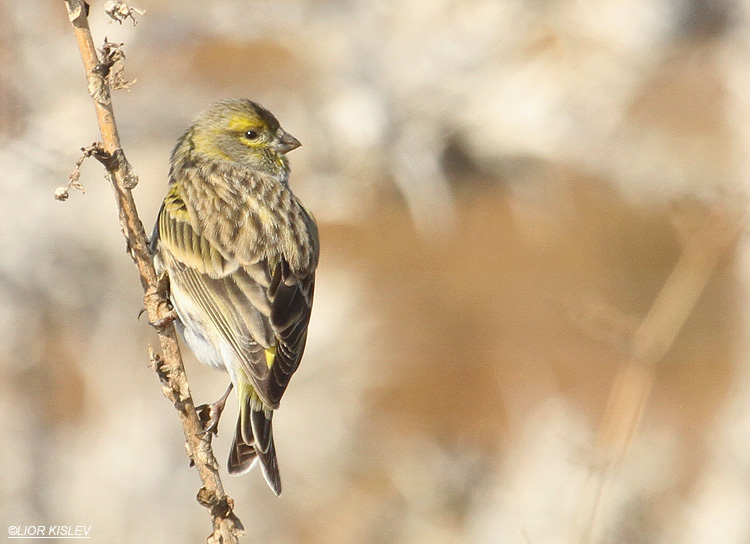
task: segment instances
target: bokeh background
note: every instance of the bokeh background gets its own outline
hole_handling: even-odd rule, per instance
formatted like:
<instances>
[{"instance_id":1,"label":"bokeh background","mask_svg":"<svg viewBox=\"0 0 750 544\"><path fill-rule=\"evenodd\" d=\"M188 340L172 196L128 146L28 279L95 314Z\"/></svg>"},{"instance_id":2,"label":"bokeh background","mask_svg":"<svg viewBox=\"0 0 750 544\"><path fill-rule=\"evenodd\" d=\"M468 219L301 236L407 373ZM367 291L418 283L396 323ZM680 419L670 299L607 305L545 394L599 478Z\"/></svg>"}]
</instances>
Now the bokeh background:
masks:
<instances>
[{"instance_id":1,"label":"bokeh background","mask_svg":"<svg viewBox=\"0 0 750 544\"><path fill-rule=\"evenodd\" d=\"M320 220L322 252L307 354L274 421L285 493L276 500L258 473L224 480L248 533L241 542L294 543L750 543L750 369L747 333L749 251L744 239L723 259L665 358L656 365L647 404L624 457L603 467L596 452L606 407L632 337L680 256L683 241L675 224L675 208L700 208L745 190L750 169L750 3L746 0L332 0L218 1L139 0L138 25L110 23L96 0L90 18L96 42L125 42L125 77L138 82L113 96L124 148L141 179L134 195L148 230L165 190L170 148L196 113L218 98L242 96L262 102L304 146L291 154L293 187ZM82 68L62 1L4 0L0 7L0 538L11 525L91 525L93 542L203 542L211 530L206 511L194 501L199 478L188 466L178 419L147 363L147 344L157 344L153 329L137 318L143 297L118 224L116 208L101 167L90 160L83 168L84 195L74 192L65 204L53 200L54 189L66 182L82 147L99 138ZM193 394L198 403L218 399L228 380L185 354ZM233 403L214 443L223 466L231 436Z\"/></svg>"}]
</instances>

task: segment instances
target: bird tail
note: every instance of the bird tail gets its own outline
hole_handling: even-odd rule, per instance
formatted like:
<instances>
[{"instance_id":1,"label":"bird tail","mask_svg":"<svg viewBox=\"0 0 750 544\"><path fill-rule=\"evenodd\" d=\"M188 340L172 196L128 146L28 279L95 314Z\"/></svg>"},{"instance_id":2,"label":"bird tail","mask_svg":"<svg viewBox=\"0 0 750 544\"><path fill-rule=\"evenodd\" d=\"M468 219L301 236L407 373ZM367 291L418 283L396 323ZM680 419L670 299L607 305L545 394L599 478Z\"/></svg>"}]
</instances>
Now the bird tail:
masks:
<instances>
[{"instance_id":1,"label":"bird tail","mask_svg":"<svg viewBox=\"0 0 750 544\"><path fill-rule=\"evenodd\" d=\"M240 407L237 424L228 462L228 470L230 474L237 475L245 473L252 469L256 462L260 464L263 475L271 490L278 496L281 492L281 482L273 437L272 424L273 411L265 408L249 384L241 384L238 393Z\"/></svg>"}]
</instances>

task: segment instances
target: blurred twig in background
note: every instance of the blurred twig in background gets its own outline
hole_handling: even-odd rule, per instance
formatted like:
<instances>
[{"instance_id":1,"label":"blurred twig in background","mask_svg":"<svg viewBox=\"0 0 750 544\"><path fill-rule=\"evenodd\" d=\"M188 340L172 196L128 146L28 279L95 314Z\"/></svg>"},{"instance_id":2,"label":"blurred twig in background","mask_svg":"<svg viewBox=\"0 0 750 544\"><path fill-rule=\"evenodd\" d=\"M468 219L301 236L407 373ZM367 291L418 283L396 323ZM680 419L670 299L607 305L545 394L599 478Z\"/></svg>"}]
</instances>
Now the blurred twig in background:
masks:
<instances>
[{"instance_id":1,"label":"blurred twig in background","mask_svg":"<svg viewBox=\"0 0 750 544\"><path fill-rule=\"evenodd\" d=\"M582 542L595 542L595 525L610 470L622 462L637 430L651 391L657 366L671 347L721 260L735 245L745 225L747 218L745 197L733 199L724 194L722 199L709 206L698 205L674 210L674 224L683 244L681 256L647 314L633 335L624 361L611 389L603 421L598 433L596 448L598 472L582 498L579 520L583 520Z\"/></svg>"},{"instance_id":2,"label":"blurred twig in background","mask_svg":"<svg viewBox=\"0 0 750 544\"><path fill-rule=\"evenodd\" d=\"M127 242L129 253L137 265L144 294L144 305L150 321L157 331L163 356L150 352L150 360L162 383L165 394L179 412L190 458L198 470L203 485L197 496L199 502L210 510L214 531L208 539L210 543L236 543L238 535L242 533L242 525L233 512L233 500L225 494L211 446L211 433L201 434L203 427L194 405L185 373L174 328L162 286L153 266L149 250L148 238L138 216L131 190L139 181L121 148L110 96L110 87L122 87L121 69L115 67L124 57L120 45L105 40L101 61L96 52L88 23L88 6L83 0L65 0L69 18L73 28L87 75L89 92L94 103L102 141L84 151L83 159L88 155L93 156L104 165L113 188L120 216L121 227ZM58 188L55 196L63 200L61 192Z\"/></svg>"}]
</instances>

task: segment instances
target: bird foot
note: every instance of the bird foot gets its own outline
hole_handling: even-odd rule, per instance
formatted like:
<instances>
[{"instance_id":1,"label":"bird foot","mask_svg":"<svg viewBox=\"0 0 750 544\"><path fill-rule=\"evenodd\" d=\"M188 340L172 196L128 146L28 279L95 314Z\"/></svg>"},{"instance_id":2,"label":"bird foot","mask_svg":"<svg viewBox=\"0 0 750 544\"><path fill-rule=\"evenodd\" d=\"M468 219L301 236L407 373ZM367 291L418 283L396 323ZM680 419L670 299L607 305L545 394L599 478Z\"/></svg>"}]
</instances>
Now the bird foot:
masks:
<instances>
[{"instance_id":1,"label":"bird foot","mask_svg":"<svg viewBox=\"0 0 750 544\"><path fill-rule=\"evenodd\" d=\"M175 310L171 308L166 314L150 323L154 328L160 329L171 323L176 320L178 316Z\"/></svg>"},{"instance_id":2,"label":"bird foot","mask_svg":"<svg viewBox=\"0 0 750 544\"><path fill-rule=\"evenodd\" d=\"M196 410L203 425L203 430L197 434L201 436L211 433L214 435L218 435L218 424L226 403L228 397L234 385L230 383L230 384L226 391L219 400L211 404L204 404L196 407Z\"/></svg>"}]
</instances>

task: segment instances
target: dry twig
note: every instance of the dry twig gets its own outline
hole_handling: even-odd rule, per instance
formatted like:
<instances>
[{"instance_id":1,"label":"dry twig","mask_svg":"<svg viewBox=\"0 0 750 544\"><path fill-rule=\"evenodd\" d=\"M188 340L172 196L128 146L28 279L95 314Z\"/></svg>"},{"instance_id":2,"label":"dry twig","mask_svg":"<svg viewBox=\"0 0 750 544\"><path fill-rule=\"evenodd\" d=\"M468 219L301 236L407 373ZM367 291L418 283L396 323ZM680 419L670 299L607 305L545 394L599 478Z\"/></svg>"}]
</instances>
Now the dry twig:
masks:
<instances>
[{"instance_id":1,"label":"dry twig","mask_svg":"<svg viewBox=\"0 0 750 544\"><path fill-rule=\"evenodd\" d=\"M126 0L108 0L104 6L105 13L114 21L121 24L127 19L131 19L133 23L133 26L137 25L137 21L135 18L134 14L143 15L145 14L145 10L140 10L136 8L129 6Z\"/></svg>"},{"instance_id":2,"label":"dry twig","mask_svg":"<svg viewBox=\"0 0 750 544\"><path fill-rule=\"evenodd\" d=\"M139 217L131 191L137 184L138 178L121 149L110 96L110 88L112 67L123 58L120 44L105 43L100 61L94 46L88 23L88 5L82 0L64 0L82 58L88 81L89 92L93 101L103 142L86 149L71 177L70 185L76 186L77 178L76 174L86 154L93 156L103 164L113 188L120 217L121 229L127 241L129 251L138 269L143 290L145 309L158 334L162 355L157 355L150 350L151 365L158 374L165 394L178 411L186 440L187 454L199 473L202 484L197 496L198 501L209 509L213 525L213 533L207 538L210 544L236 544L243 526L233 512L233 501L225 494L211 446L211 433L201 434L203 427L194 406L179 349L176 333L166 299L153 265L148 245L148 238ZM59 188L56 194L59 199L62 193Z\"/></svg>"},{"instance_id":3,"label":"dry twig","mask_svg":"<svg viewBox=\"0 0 750 544\"><path fill-rule=\"evenodd\" d=\"M682 254L649 311L632 336L625 358L612 387L603 421L599 430L596 447L598 471L582 498L579 520L584 525L573 540L580 542L591 542L594 536L594 528L610 469L620 464L625 457L640 423L650 395L657 366L670 349L722 259L733 249L747 222L747 198L743 195L722 195L713 205L705 206L697 203L688 210L678 210L674 217L675 227L683 243Z\"/></svg>"},{"instance_id":4,"label":"dry twig","mask_svg":"<svg viewBox=\"0 0 750 544\"><path fill-rule=\"evenodd\" d=\"M72 187L84 194L85 192L83 185L79 180L80 178L80 169L83 163L87 158L91 157L94 152L101 145L95 141L91 146L81 148L82 155L81 156L76 163L73 171L69 176L69 181L67 186L58 187L55 192L55 199L62 201L66 201L69 197L69 192Z\"/></svg>"}]
</instances>

